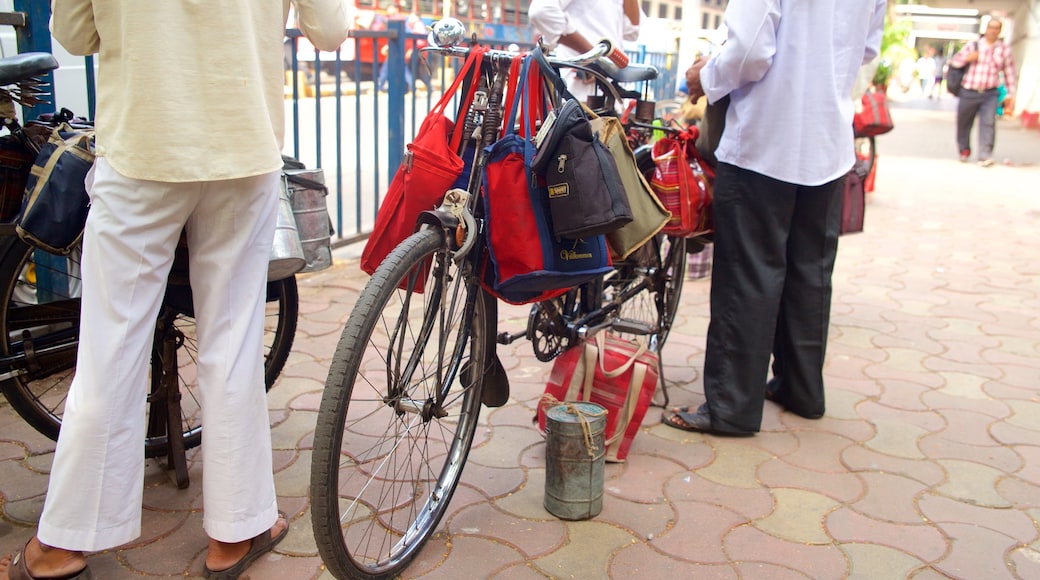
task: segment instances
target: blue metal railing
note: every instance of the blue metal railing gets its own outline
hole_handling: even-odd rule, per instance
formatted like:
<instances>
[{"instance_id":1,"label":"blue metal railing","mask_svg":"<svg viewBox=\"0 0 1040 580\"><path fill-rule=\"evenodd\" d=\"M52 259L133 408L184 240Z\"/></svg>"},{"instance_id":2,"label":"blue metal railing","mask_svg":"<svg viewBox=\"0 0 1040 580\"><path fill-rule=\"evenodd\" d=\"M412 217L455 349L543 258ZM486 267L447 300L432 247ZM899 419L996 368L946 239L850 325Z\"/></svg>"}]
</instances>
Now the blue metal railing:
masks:
<instances>
[{"instance_id":1,"label":"blue metal railing","mask_svg":"<svg viewBox=\"0 0 1040 580\"><path fill-rule=\"evenodd\" d=\"M440 91L451 83L456 64L447 58L431 56L428 61L407 58L409 49L426 35L407 33L404 20L391 20L386 31L354 30L336 53L325 53L301 48L302 34L298 29L286 30L287 105L286 152L303 161L308 167L322 167L330 190L329 207L336 233L333 244L342 245L369 235L381 198L401 161L407 143L413 138L427 112L440 97ZM19 35L19 51L50 51L49 3L36 0L15 0L16 9L27 12L30 24ZM674 97L676 84L675 55L640 50L628 52L631 61L657 66L661 76L642 90L648 98L658 100ZM90 118L94 112L94 59L86 57L86 88ZM49 110L37 108L24 112L27 119L53 110L52 103ZM382 93L378 85L381 71L385 68L388 92ZM481 41L499 49L512 41L487 39ZM412 87L406 85L406 66L411 73ZM385 47L385 57L379 53Z\"/></svg>"}]
</instances>

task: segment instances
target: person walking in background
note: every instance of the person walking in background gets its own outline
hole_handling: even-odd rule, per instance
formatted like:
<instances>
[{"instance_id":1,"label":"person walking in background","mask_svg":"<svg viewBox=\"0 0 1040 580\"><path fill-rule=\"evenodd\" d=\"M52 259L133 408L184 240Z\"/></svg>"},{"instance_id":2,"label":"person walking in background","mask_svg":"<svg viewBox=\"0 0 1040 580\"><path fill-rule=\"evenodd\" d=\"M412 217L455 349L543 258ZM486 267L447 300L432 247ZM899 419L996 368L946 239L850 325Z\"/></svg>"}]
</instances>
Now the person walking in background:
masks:
<instances>
[{"instance_id":1,"label":"person walking in background","mask_svg":"<svg viewBox=\"0 0 1040 580\"><path fill-rule=\"evenodd\" d=\"M984 35L977 41L968 43L950 59L949 66L957 68L968 67L963 77L957 111L956 140L961 162L967 162L971 155L970 141L972 128L977 118L979 126L977 159L980 166L988 167L994 164L992 157L996 133L996 112L999 104L1003 104L1006 109L1014 111L1014 100L1017 78L1011 48L1001 40L1002 22L996 18L990 18L986 26ZM1001 73L1007 94L1001 101L1000 96Z\"/></svg>"},{"instance_id":2,"label":"person walking in background","mask_svg":"<svg viewBox=\"0 0 1040 580\"><path fill-rule=\"evenodd\" d=\"M640 22L643 16L639 0L531 0L529 10L530 23L546 44L549 50L555 49L562 58L571 57L588 51L601 39L606 38L620 48L622 41L633 41L638 38ZM563 77L575 98L584 103L595 88L594 80L571 67L563 71Z\"/></svg>"},{"instance_id":3,"label":"person walking in background","mask_svg":"<svg viewBox=\"0 0 1040 580\"><path fill-rule=\"evenodd\" d=\"M35 536L17 554L0 559L0 578L91 577L84 553L114 548L140 536L143 491L146 396L153 333L178 239L186 231L199 346L198 381L202 396L204 529L209 539L205 576L234 579L285 536L289 524L276 505L269 420L264 381L263 340L267 273L275 227L284 129L283 44L289 1L253 0L234 2L141 2L137 0L54 0L52 34L72 55L98 54L96 162L86 181L92 203L82 242L82 307L77 368L67 399L41 519ZM348 35L348 8L342 0L293 0L303 32L320 50L335 51Z\"/></svg>"},{"instance_id":4,"label":"person walking in background","mask_svg":"<svg viewBox=\"0 0 1040 580\"><path fill-rule=\"evenodd\" d=\"M946 59L942 52L935 51L934 58L935 63L934 68L934 81L929 95L929 99L940 99L944 91L943 82L945 77L946 65Z\"/></svg>"},{"instance_id":5,"label":"person walking in background","mask_svg":"<svg viewBox=\"0 0 1040 580\"><path fill-rule=\"evenodd\" d=\"M765 398L770 398L794 413L807 418L820 418L825 412L823 369L830 315L831 279L837 249L843 179L854 163L852 121L854 106L850 96L862 65L871 61L880 51L886 0L730 0L724 18L728 39L715 56L695 62L686 73L691 100L705 94L711 104L730 96L725 125L716 153L718 160L713 203L715 229L710 314L703 376L706 402L698 407L686 406L667 410L661 419L673 428L732 436L748 436L760 431ZM767 382L771 354L774 360L772 379Z\"/></svg>"},{"instance_id":6,"label":"person walking in background","mask_svg":"<svg viewBox=\"0 0 1040 580\"><path fill-rule=\"evenodd\" d=\"M936 64L935 59L935 48L929 46L921 57L916 61L916 71L921 89L923 95L931 95L936 74L935 68Z\"/></svg>"}]
</instances>

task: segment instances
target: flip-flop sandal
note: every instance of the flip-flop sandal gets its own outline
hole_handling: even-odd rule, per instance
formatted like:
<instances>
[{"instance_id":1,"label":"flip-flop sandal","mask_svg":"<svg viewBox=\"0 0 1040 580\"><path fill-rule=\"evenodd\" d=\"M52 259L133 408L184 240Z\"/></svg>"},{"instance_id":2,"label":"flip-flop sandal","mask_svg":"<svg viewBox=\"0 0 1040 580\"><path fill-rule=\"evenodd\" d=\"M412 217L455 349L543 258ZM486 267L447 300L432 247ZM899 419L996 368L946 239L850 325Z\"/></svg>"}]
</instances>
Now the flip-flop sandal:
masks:
<instances>
[{"instance_id":1,"label":"flip-flop sandal","mask_svg":"<svg viewBox=\"0 0 1040 580\"><path fill-rule=\"evenodd\" d=\"M279 519L286 519L287 525L278 535L272 537L270 528L252 539L249 551L234 565L226 569L214 571L204 566L204 578L219 580L236 580L245 572L247 568L261 556L270 551L287 535L289 529L287 515L279 510Z\"/></svg>"},{"instance_id":2,"label":"flip-flop sandal","mask_svg":"<svg viewBox=\"0 0 1040 580\"><path fill-rule=\"evenodd\" d=\"M706 429L693 425L694 418L697 413L689 411L692 407L686 406L676 408L672 411L666 412L662 415L662 422L671 427L682 430L694 432L707 433L711 431L710 427Z\"/></svg>"},{"instance_id":3,"label":"flip-flop sandal","mask_svg":"<svg viewBox=\"0 0 1040 580\"><path fill-rule=\"evenodd\" d=\"M41 580L31 574L28 569L24 553L29 542L19 551L15 553L11 562L8 568L8 575L10 580ZM47 577L47 580L91 580L93 577L89 567L84 567L83 569L74 573L57 577Z\"/></svg>"},{"instance_id":4,"label":"flip-flop sandal","mask_svg":"<svg viewBox=\"0 0 1040 580\"><path fill-rule=\"evenodd\" d=\"M675 415L681 413L689 413L696 412L698 406L686 405L684 406L679 406L673 407L666 409L665 414Z\"/></svg>"}]
</instances>

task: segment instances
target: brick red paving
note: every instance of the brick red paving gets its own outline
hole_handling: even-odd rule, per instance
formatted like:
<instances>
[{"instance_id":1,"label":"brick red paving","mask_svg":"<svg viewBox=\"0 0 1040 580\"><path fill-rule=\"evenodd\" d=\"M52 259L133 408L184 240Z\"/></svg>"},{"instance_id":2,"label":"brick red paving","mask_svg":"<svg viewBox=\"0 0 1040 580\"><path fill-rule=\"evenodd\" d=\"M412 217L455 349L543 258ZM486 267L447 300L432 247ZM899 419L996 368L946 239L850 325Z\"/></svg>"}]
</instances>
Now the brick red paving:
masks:
<instances>
[{"instance_id":1,"label":"brick red paving","mask_svg":"<svg viewBox=\"0 0 1040 580\"><path fill-rule=\"evenodd\" d=\"M676 431L660 424L657 408L650 411L626 465L608 465L603 512L590 521L564 522L543 510L544 442L529 421L550 365L535 360L526 341L500 349L514 389L506 407L484 411L476 445L449 513L404 578L655 578L670 575L704 578L1040 578L1040 300L1038 162L1040 135L1001 121L997 156L1009 156L1018 165L984 168L956 162L950 106L930 110L910 103L895 107L896 131L879 139L877 190L869 196L865 233L842 238L834 280L834 312L827 370L828 414L819 421L803 420L767 402L762 433L750 439L726 439ZM329 271L300 277L300 323L292 357L270 397L279 503L292 519L288 539L249 571L252 579L327 578L314 545L307 494L312 434L324 379L344 320L365 281L348 247ZM178 491L159 462L148 461L142 537L130 545L88 556L96 578L200 577L205 545L201 527L201 465L190 452L192 487ZM53 446L0 403L0 554L16 550L31 536L42 505ZM679 317L663 359L672 404L703 402L701 379L710 277L686 283ZM525 308L502 308L503 325L520 327L526 319Z\"/></svg>"}]
</instances>

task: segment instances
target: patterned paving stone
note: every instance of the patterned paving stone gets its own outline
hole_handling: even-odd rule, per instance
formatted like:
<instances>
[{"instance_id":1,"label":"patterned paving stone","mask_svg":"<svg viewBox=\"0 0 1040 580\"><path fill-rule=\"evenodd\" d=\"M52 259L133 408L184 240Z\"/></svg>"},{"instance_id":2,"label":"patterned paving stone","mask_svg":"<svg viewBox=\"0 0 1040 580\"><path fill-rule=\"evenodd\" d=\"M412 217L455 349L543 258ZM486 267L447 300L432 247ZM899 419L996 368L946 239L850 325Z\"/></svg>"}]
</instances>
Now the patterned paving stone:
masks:
<instances>
[{"instance_id":1,"label":"patterned paving stone","mask_svg":"<svg viewBox=\"0 0 1040 580\"><path fill-rule=\"evenodd\" d=\"M820 579L845 578L848 571L848 563L843 553L832 544L820 545L792 542L777 538L752 526L739 526L723 538L723 547L727 555L734 560L744 563L759 563L770 564L803 573L812 578Z\"/></svg>"},{"instance_id":2,"label":"patterned paving stone","mask_svg":"<svg viewBox=\"0 0 1040 580\"><path fill-rule=\"evenodd\" d=\"M520 518L535 520L546 520L555 518L544 508L545 484L545 469L528 469L523 483L507 494L496 496L492 503L499 509ZM482 484L476 483L477 487L484 488Z\"/></svg>"},{"instance_id":3,"label":"patterned paving stone","mask_svg":"<svg viewBox=\"0 0 1040 580\"><path fill-rule=\"evenodd\" d=\"M851 508L864 516L883 521L896 523L919 524L922 519L916 508L916 502L919 496L928 489L927 485L912 479L889 473L866 472L858 474L862 480L865 488L864 496L850 504Z\"/></svg>"},{"instance_id":4,"label":"patterned paving stone","mask_svg":"<svg viewBox=\"0 0 1040 580\"><path fill-rule=\"evenodd\" d=\"M651 543L654 549L677 560L713 564L725 564L730 558L723 548L724 539L731 530L748 522L746 518L726 508L697 502L682 502L677 505L677 519L672 528L655 537Z\"/></svg>"},{"instance_id":5,"label":"patterned paving stone","mask_svg":"<svg viewBox=\"0 0 1040 580\"><path fill-rule=\"evenodd\" d=\"M830 433L811 431L803 431L793 433L799 443L798 448L791 453L781 456L784 461L793 465L824 472L845 472L845 468L838 458L843 450L855 444L854 441Z\"/></svg>"},{"instance_id":6,"label":"patterned paving stone","mask_svg":"<svg viewBox=\"0 0 1040 580\"><path fill-rule=\"evenodd\" d=\"M0 441L0 462L13 460L18 461L25 459L27 455L27 451L25 447L13 441Z\"/></svg>"},{"instance_id":7,"label":"patterned paving stone","mask_svg":"<svg viewBox=\"0 0 1040 580\"><path fill-rule=\"evenodd\" d=\"M1023 467L1014 473L1017 477L1035 485L1040 485L1040 447L1036 447L1027 445L1012 446L1012 450L1023 460Z\"/></svg>"},{"instance_id":8,"label":"patterned paving stone","mask_svg":"<svg viewBox=\"0 0 1040 580\"><path fill-rule=\"evenodd\" d=\"M839 473L815 471L811 469L792 465L779 459L766 462L759 468L758 475L762 484L770 488L785 487L797 488L814 492L842 502L852 501L862 496L864 492L864 486L862 481L857 475L843 471Z\"/></svg>"},{"instance_id":9,"label":"patterned paving stone","mask_svg":"<svg viewBox=\"0 0 1040 580\"><path fill-rule=\"evenodd\" d=\"M741 444L732 439L717 438L715 445L716 455L713 463L695 471L698 475L721 484L752 489L760 486L756 477L756 471L761 464L769 460L771 456L760 450L750 446Z\"/></svg>"},{"instance_id":10,"label":"patterned paving stone","mask_svg":"<svg viewBox=\"0 0 1040 580\"><path fill-rule=\"evenodd\" d=\"M659 423L638 436L637 442L641 442L646 454L679 464L687 469L695 469L708 465L714 458L714 451L703 436L682 431ZM652 408L650 412L656 411Z\"/></svg>"},{"instance_id":11,"label":"patterned paving stone","mask_svg":"<svg viewBox=\"0 0 1040 580\"><path fill-rule=\"evenodd\" d=\"M544 442L543 436L535 430L527 427L500 426L494 428L494 437L481 446L472 449L467 463L479 464L487 467L506 468L514 466L523 449L530 445Z\"/></svg>"},{"instance_id":12,"label":"patterned paving stone","mask_svg":"<svg viewBox=\"0 0 1040 580\"><path fill-rule=\"evenodd\" d=\"M1019 578L1033 578L1040 577L1040 551L1034 547L1021 547L1013 550L1008 558L1010 570Z\"/></svg>"},{"instance_id":13,"label":"patterned paving stone","mask_svg":"<svg viewBox=\"0 0 1040 580\"><path fill-rule=\"evenodd\" d=\"M1011 503L1005 499L997 492L996 485L1005 473L979 463L956 460L936 460L947 472L948 478L947 482L935 488L936 492L952 499L964 501L977 505L998 508L1004 508L1011 507Z\"/></svg>"},{"instance_id":14,"label":"patterned paving stone","mask_svg":"<svg viewBox=\"0 0 1040 580\"><path fill-rule=\"evenodd\" d=\"M465 570L467 574L474 578L486 578L502 570L523 563L524 559L521 553L500 542L480 537L453 536L450 543L450 551L446 559L438 566L421 577L431 580L435 579L454 580L459 579L459 570Z\"/></svg>"},{"instance_id":15,"label":"patterned paving stone","mask_svg":"<svg viewBox=\"0 0 1040 580\"><path fill-rule=\"evenodd\" d=\"M616 527L590 521L568 523L568 544L551 554L531 561L541 571L557 578L607 578L606 566L613 554L636 541L631 534Z\"/></svg>"},{"instance_id":16,"label":"patterned paving stone","mask_svg":"<svg viewBox=\"0 0 1040 580\"><path fill-rule=\"evenodd\" d=\"M666 481L678 473L686 471L683 467L672 461L657 457L645 455L632 455L616 476L608 478L605 482L605 489L607 493L632 502L650 504L655 504L663 501L661 481Z\"/></svg>"},{"instance_id":17,"label":"patterned paving stone","mask_svg":"<svg viewBox=\"0 0 1040 580\"><path fill-rule=\"evenodd\" d=\"M604 499L602 512L595 518L600 522L612 524L628 531L636 537L646 541L652 540L669 529L677 516L675 506L663 500L657 503L649 504L633 502L608 494Z\"/></svg>"},{"instance_id":18,"label":"patterned paving stone","mask_svg":"<svg viewBox=\"0 0 1040 580\"><path fill-rule=\"evenodd\" d=\"M842 551L846 554L851 564L849 579L866 580L886 578L907 578L913 570L920 568L924 562L899 550L873 544L847 543L839 546Z\"/></svg>"},{"instance_id":19,"label":"patterned paving stone","mask_svg":"<svg viewBox=\"0 0 1040 580\"><path fill-rule=\"evenodd\" d=\"M772 492L776 500L776 507L773 513L752 523L755 527L776 537L794 542L809 544L828 544L831 540L822 525L826 515L841 505L829 497L816 493L799 489L773 488Z\"/></svg>"},{"instance_id":20,"label":"patterned paving stone","mask_svg":"<svg viewBox=\"0 0 1040 580\"><path fill-rule=\"evenodd\" d=\"M664 492L668 500L675 502L699 502L727 509L739 514L748 520L764 517L773 511L775 500L766 487L760 487L751 489L723 484L702 477L694 473L687 473L674 476L665 483Z\"/></svg>"},{"instance_id":21,"label":"patterned paving stone","mask_svg":"<svg viewBox=\"0 0 1040 580\"><path fill-rule=\"evenodd\" d=\"M992 398L985 390L985 386L980 386L980 391L982 398L963 397L949 394L942 389L934 389L922 394L921 401L929 408L937 410L952 409L967 410L987 415L995 419L1002 419L1010 416L1011 410L1003 401Z\"/></svg>"},{"instance_id":22,"label":"patterned paving stone","mask_svg":"<svg viewBox=\"0 0 1040 580\"><path fill-rule=\"evenodd\" d=\"M129 569L139 574L158 575L181 575L190 571L193 560L206 551L207 541L201 526L201 514L188 519L179 518L177 525L173 526L162 542L135 543L117 551L119 557ZM200 568L197 573L202 573Z\"/></svg>"},{"instance_id":23,"label":"patterned paving stone","mask_svg":"<svg viewBox=\"0 0 1040 580\"><path fill-rule=\"evenodd\" d=\"M925 394L934 391L933 387L891 379L884 380L884 387L876 402L880 405L902 410L919 412L928 410L928 406L923 403L922 398Z\"/></svg>"},{"instance_id":24,"label":"patterned paving stone","mask_svg":"<svg viewBox=\"0 0 1040 580\"><path fill-rule=\"evenodd\" d=\"M506 544L529 558L533 558L545 555L563 545L567 539L567 529L565 524L558 520L532 521L519 518L503 512L487 503L477 503L469 506L454 514L447 523L447 529L453 537L467 536L484 537Z\"/></svg>"},{"instance_id":25,"label":"patterned paving stone","mask_svg":"<svg viewBox=\"0 0 1040 580\"><path fill-rule=\"evenodd\" d=\"M933 567L954 577L969 578L997 578L1011 576L1005 560L1006 554L1016 546L1017 542L1006 535L970 524L938 524L952 541L951 551L948 555L933 564Z\"/></svg>"},{"instance_id":26,"label":"patterned paving stone","mask_svg":"<svg viewBox=\"0 0 1040 580\"><path fill-rule=\"evenodd\" d=\"M463 482L477 487L490 497L501 497L515 492L533 481L541 480L544 484L544 470L523 470L512 467L501 468L484 466L476 463L467 461L462 477Z\"/></svg>"},{"instance_id":27,"label":"patterned paving stone","mask_svg":"<svg viewBox=\"0 0 1040 580\"><path fill-rule=\"evenodd\" d=\"M1021 457L1008 448L994 445L979 446L950 440L946 437L955 434L956 428L950 428L939 433L922 437L919 443L919 447L930 459L953 459L976 462L989 466L1002 472L1009 473L1017 471L1022 465Z\"/></svg>"},{"instance_id":28,"label":"patterned paving stone","mask_svg":"<svg viewBox=\"0 0 1040 580\"><path fill-rule=\"evenodd\" d=\"M677 561L673 558L662 554L645 545L635 544L622 549L614 556L609 564L609 576L613 579L631 579L656 577L666 570L670 576L678 578L701 578L715 580L736 580L739 576L730 564L720 564L716 565Z\"/></svg>"},{"instance_id":29,"label":"patterned paving stone","mask_svg":"<svg viewBox=\"0 0 1040 580\"><path fill-rule=\"evenodd\" d=\"M877 430L877 435L868 441L864 443L865 446L879 453L907 459L921 459L925 457L917 446L918 439L929 432L925 429L894 420L875 420L871 422Z\"/></svg>"},{"instance_id":30,"label":"patterned paving stone","mask_svg":"<svg viewBox=\"0 0 1040 580\"><path fill-rule=\"evenodd\" d=\"M936 527L924 524L917 525L899 524L886 522L863 515L850 508L841 508L829 514L824 524L834 539L842 543L865 543L886 546L907 553L916 558L926 562L932 562L944 555L947 549L946 538Z\"/></svg>"},{"instance_id":31,"label":"patterned paving stone","mask_svg":"<svg viewBox=\"0 0 1040 580\"><path fill-rule=\"evenodd\" d=\"M272 426L271 431L272 447L276 449L295 449L303 435L314 431L317 417L317 413L299 411L290 413L286 416L285 420Z\"/></svg>"},{"instance_id":32,"label":"patterned paving stone","mask_svg":"<svg viewBox=\"0 0 1040 580\"><path fill-rule=\"evenodd\" d=\"M297 454L295 462L275 474L275 486L278 491L279 495L305 497L309 493L311 482L311 451L302 451Z\"/></svg>"},{"instance_id":33,"label":"patterned paving stone","mask_svg":"<svg viewBox=\"0 0 1040 580\"><path fill-rule=\"evenodd\" d=\"M1034 485L1015 477L1007 477L1000 480L996 485L996 491L1009 502L1014 509L1036 508L1040 506L1040 486Z\"/></svg>"},{"instance_id":34,"label":"patterned paving stone","mask_svg":"<svg viewBox=\"0 0 1040 580\"><path fill-rule=\"evenodd\" d=\"M1002 375L998 382L1010 386L1028 390L1034 389L1037 383L1038 376L1040 376L1035 365L1023 365L1005 364L1001 365ZM1029 398L1027 397L1019 397L1012 395L1012 398Z\"/></svg>"},{"instance_id":35,"label":"patterned paving stone","mask_svg":"<svg viewBox=\"0 0 1040 580\"><path fill-rule=\"evenodd\" d=\"M1038 531L1031 517L1023 512L1005 509L984 507L961 501L954 500L934 494L922 494L917 503L921 514L930 521L940 524L969 524L982 527L1011 537L1024 544L1030 544L1038 539Z\"/></svg>"}]
</instances>

